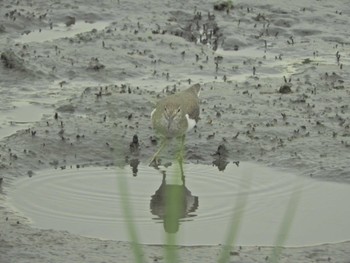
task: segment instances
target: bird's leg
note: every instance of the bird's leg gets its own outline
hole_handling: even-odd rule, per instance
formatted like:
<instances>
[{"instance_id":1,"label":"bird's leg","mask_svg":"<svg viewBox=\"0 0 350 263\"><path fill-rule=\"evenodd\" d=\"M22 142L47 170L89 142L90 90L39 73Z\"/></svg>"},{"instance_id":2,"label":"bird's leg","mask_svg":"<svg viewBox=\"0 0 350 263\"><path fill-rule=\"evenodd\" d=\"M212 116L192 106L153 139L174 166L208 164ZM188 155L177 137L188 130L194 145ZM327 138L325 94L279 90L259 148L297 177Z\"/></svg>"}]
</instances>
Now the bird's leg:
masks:
<instances>
[{"instance_id":1,"label":"bird's leg","mask_svg":"<svg viewBox=\"0 0 350 263\"><path fill-rule=\"evenodd\" d=\"M167 143L167 139L165 137L164 140L163 138L160 146L156 153L154 154L149 164L150 165L152 165L153 161L154 162L158 163L156 161L158 156L162 150L163 150Z\"/></svg>"},{"instance_id":2,"label":"bird's leg","mask_svg":"<svg viewBox=\"0 0 350 263\"><path fill-rule=\"evenodd\" d=\"M185 139L185 135L182 135L180 138L180 145L179 150L177 156L178 161L182 163L183 163L184 155L184 151Z\"/></svg>"},{"instance_id":3,"label":"bird's leg","mask_svg":"<svg viewBox=\"0 0 350 263\"><path fill-rule=\"evenodd\" d=\"M178 158L178 161L180 170L181 178L183 185L185 185L185 179L183 167L183 159Z\"/></svg>"}]
</instances>

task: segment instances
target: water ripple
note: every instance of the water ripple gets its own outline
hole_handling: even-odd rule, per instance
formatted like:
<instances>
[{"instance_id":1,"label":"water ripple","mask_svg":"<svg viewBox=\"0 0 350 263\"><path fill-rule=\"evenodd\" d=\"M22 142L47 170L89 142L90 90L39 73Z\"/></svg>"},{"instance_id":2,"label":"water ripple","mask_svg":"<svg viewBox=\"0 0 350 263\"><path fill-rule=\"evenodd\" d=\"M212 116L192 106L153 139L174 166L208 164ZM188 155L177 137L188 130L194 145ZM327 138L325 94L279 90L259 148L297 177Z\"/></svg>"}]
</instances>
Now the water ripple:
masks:
<instances>
[{"instance_id":1,"label":"water ripple","mask_svg":"<svg viewBox=\"0 0 350 263\"><path fill-rule=\"evenodd\" d=\"M291 245L308 245L329 242L336 242L350 239L350 224L347 219L350 215L350 208L342 205L343 201L350 198L350 186L307 179L256 164L242 162L239 167L232 164L223 172L219 172L215 167L190 164L184 166L185 181L180 180L174 167L165 168L161 171L140 164L138 176L134 177L131 171L114 167L92 167L80 169L52 170L41 171L31 178L23 178L15 182L9 191L8 200L12 207L31 219L33 226L41 228L50 228L69 231L83 235L109 239L129 240L125 228L125 220L121 207L122 196L118 191L118 177L125 176L127 180L131 209L143 243L156 244L162 243L166 225L164 221L165 206L164 189L184 189L184 197L185 207L179 219L179 243L186 245L220 244L224 240L227 227L233 214L236 202L244 195L247 199L247 204L243 209L242 225L238 239L240 244L255 245L270 245L274 242L278 227L290 197L297 192L302 195L287 244Z\"/></svg>"}]
</instances>

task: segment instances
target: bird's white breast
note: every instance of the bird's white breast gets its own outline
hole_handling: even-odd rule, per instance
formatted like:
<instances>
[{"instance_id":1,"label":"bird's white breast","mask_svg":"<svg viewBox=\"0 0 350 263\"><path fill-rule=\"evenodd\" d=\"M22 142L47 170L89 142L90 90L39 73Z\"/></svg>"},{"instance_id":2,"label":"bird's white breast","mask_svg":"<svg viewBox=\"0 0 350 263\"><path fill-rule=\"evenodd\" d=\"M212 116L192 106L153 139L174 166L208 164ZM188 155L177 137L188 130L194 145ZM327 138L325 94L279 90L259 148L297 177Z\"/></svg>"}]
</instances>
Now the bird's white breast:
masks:
<instances>
[{"instance_id":1,"label":"bird's white breast","mask_svg":"<svg viewBox=\"0 0 350 263\"><path fill-rule=\"evenodd\" d=\"M196 122L195 120L190 118L188 114L185 115L186 118L188 123L187 132L194 128L195 124L196 126Z\"/></svg>"}]
</instances>

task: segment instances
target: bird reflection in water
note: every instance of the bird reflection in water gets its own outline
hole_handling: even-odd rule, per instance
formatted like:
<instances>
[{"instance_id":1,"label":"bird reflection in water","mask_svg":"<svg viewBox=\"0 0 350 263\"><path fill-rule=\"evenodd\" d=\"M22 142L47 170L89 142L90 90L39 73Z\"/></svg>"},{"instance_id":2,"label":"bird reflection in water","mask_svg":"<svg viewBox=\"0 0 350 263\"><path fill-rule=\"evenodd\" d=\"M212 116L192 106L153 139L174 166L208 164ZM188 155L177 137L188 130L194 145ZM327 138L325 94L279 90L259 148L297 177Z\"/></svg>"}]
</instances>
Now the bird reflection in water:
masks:
<instances>
[{"instance_id":1,"label":"bird reflection in water","mask_svg":"<svg viewBox=\"0 0 350 263\"><path fill-rule=\"evenodd\" d=\"M180 163L180 174L170 176L169 180L167 180L167 176L165 171L161 171L163 175L162 180L160 187L156 190L155 194L151 196L150 207L151 213L156 216L155 220L160 220L163 222L164 230L168 233L175 233L179 231L180 221L185 221L192 217L194 217L197 215L191 213L196 211L199 204L198 200L198 196L193 196L190 191L185 185L185 177L183 172L182 163Z\"/></svg>"}]
</instances>

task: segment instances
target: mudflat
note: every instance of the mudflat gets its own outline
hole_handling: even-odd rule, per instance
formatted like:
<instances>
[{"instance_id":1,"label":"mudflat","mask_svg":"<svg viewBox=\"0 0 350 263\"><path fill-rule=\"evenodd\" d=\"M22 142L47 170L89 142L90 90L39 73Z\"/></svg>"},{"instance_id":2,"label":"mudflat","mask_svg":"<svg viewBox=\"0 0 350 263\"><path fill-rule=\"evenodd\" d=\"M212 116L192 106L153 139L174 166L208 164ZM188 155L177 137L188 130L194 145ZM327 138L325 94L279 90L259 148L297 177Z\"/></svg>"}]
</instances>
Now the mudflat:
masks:
<instances>
[{"instance_id":1,"label":"mudflat","mask_svg":"<svg viewBox=\"0 0 350 263\"><path fill-rule=\"evenodd\" d=\"M29 219L9 204L8 193L18 178L35 176L39 170L89 166L134 166L147 162L157 148L159 141L151 127L150 114L155 104L160 98L196 83L201 83L201 118L196 129L186 136L186 163L212 165L222 170L233 161L247 161L288 171L298 176L344 184L350 183L349 151L350 147L349 70L349 32L348 21L350 6L346 1L266 1L262 3L254 1L226 2L194 1L90 1L74 2L62 0L57 2L37 1L30 3L1 1L0 17L0 136L0 200L0 262L133 262L133 256L130 242L85 237L65 231L34 228ZM348 262L350 244L348 240L344 242L303 247L286 247L281 256L281 262ZM216 262L222 246L187 246L179 247L181 262ZM271 246L241 246L236 243L231 252L231 262L265 262L272 250ZM162 246L143 246L145 257L150 261L164 262ZM163 164L173 161L174 147L169 147L161 156ZM138 141L137 151L132 145L135 134ZM338 206L347 206L345 201Z\"/></svg>"}]
</instances>

